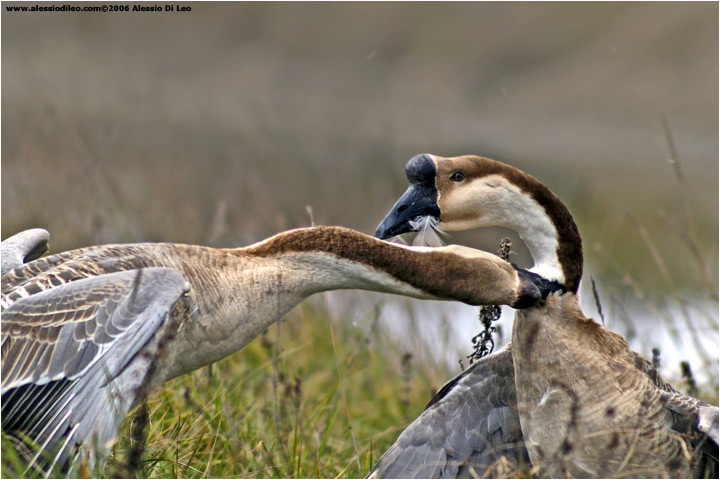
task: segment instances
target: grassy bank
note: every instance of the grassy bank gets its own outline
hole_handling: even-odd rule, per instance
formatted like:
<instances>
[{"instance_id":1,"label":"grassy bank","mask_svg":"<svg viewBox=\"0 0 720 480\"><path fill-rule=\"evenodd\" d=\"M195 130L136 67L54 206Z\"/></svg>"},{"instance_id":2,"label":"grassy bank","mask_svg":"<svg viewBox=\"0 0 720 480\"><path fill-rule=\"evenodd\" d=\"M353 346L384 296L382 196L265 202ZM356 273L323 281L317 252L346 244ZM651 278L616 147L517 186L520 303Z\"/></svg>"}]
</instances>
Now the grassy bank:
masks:
<instances>
[{"instance_id":1,"label":"grassy bank","mask_svg":"<svg viewBox=\"0 0 720 480\"><path fill-rule=\"evenodd\" d=\"M131 475L153 478L218 478L235 477L352 478L365 476L379 456L390 446L404 426L418 415L433 392L450 375L443 367L431 364L419 364L416 357L392 344L378 329L360 330L339 318L332 322L321 295L299 307L240 352L218 363L167 383L146 401L149 414L140 466L136 471L129 466L132 447L138 446L132 432L140 420L137 409L124 421L119 441L108 464L92 472L80 467L73 475L112 477ZM8 467L12 455L3 445L3 478L17 475Z\"/></svg>"},{"instance_id":2,"label":"grassy bank","mask_svg":"<svg viewBox=\"0 0 720 480\"><path fill-rule=\"evenodd\" d=\"M349 318L332 314L321 294L297 308L240 352L218 363L171 381L155 392L142 407L136 408L123 423L119 439L108 462L92 469L76 464L71 477L210 478L356 478L365 476L406 425L419 415L428 399L452 374L443 362L435 363L420 351L410 352L375 325L370 328L354 326ZM683 391L690 391L711 402L717 404L717 383L701 384L697 393L682 378L672 378L675 385ZM2 478L17 477L21 467L9 445L3 437ZM143 421L141 408L147 408L148 418ZM368 315L373 315L372 302L367 302ZM27 472L24 477L40 477Z\"/></svg>"}]
</instances>

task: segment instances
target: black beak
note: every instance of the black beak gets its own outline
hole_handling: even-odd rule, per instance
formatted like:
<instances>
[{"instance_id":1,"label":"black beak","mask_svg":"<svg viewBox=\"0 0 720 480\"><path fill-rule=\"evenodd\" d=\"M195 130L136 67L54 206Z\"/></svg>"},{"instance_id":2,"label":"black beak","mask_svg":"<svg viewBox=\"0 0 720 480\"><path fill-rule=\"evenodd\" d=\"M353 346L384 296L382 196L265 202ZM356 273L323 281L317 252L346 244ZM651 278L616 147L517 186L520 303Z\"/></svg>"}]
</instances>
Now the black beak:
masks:
<instances>
[{"instance_id":1,"label":"black beak","mask_svg":"<svg viewBox=\"0 0 720 480\"><path fill-rule=\"evenodd\" d=\"M374 235L382 240L413 231L409 221L421 216L431 216L439 218L440 212L436 202L437 194L435 187L429 188L418 185L411 185L404 194L393 207L380 224Z\"/></svg>"},{"instance_id":2,"label":"black beak","mask_svg":"<svg viewBox=\"0 0 720 480\"><path fill-rule=\"evenodd\" d=\"M413 231L409 221L422 216L432 216L440 219L440 210L437 204L438 193L435 184L435 165L428 155L419 155L412 158L406 166L406 174L410 182L409 188L396 203L377 228L375 236L381 239L387 239L405 233Z\"/></svg>"}]
</instances>

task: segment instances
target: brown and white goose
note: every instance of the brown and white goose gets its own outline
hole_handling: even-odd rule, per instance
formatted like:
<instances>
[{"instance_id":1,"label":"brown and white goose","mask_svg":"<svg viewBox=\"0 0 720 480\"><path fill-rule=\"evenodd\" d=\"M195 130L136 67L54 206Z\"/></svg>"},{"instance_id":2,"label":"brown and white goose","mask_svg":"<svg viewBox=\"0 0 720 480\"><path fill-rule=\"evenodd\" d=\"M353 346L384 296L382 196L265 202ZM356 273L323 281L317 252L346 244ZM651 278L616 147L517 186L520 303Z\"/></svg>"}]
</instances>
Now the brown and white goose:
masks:
<instances>
[{"instance_id":1,"label":"brown and white goose","mask_svg":"<svg viewBox=\"0 0 720 480\"><path fill-rule=\"evenodd\" d=\"M2 430L17 438L27 437L40 446L30 465L65 464L76 444L85 446L85 453L106 452L128 410L145 396L152 387L226 357L239 350L306 297L322 291L355 288L432 299L459 300L473 305L495 303L524 307L534 305L542 295L528 274L489 254L464 247L452 246L440 249L397 246L343 227L317 227L287 231L245 248L221 249L179 244L130 244L93 246L39 258L47 249L48 232L38 229L23 232L2 242Z\"/></svg>"},{"instance_id":2,"label":"brown and white goose","mask_svg":"<svg viewBox=\"0 0 720 480\"><path fill-rule=\"evenodd\" d=\"M543 304L516 313L511 345L481 360L446 384L376 465L371 477L454 477L492 475L492 467L502 458L516 465L529 460L542 477L679 477L696 476L718 478L717 408L679 393L661 380L650 364L630 349L625 339L582 314L577 295L583 264L581 238L569 210L548 188L531 176L511 166L485 158L470 156L447 158L422 154L410 160L405 170L411 186L379 226L376 235L384 239L411 231L420 217L433 216L438 227L448 231L498 225L515 230L527 244L535 262L532 271L560 284L565 291L550 294Z\"/></svg>"}]
</instances>

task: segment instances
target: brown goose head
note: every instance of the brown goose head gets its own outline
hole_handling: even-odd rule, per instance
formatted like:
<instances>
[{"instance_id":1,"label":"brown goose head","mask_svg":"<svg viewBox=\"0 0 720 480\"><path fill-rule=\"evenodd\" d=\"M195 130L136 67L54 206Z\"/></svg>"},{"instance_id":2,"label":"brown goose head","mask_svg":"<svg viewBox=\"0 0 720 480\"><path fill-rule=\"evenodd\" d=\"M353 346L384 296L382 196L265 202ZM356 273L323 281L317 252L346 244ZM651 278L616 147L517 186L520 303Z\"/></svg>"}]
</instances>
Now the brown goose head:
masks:
<instances>
[{"instance_id":1,"label":"brown goose head","mask_svg":"<svg viewBox=\"0 0 720 480\"><path fill-rule=\"evenodd\" d=\"M512 166L490 159L471 155L449 158L422 153L412 158L405 167L410 186L377 228L376 236L385 239L413 231L421 218L430 217L438 220L437 228L447 231L457 231L490 226L502 226L516 231L528 246L536 265L530 270L548 280L560 282L569 292L577 292L583 269L582 241L574 219L565 205L542 183L530 175Z\"/></svg>"}]
</instances>

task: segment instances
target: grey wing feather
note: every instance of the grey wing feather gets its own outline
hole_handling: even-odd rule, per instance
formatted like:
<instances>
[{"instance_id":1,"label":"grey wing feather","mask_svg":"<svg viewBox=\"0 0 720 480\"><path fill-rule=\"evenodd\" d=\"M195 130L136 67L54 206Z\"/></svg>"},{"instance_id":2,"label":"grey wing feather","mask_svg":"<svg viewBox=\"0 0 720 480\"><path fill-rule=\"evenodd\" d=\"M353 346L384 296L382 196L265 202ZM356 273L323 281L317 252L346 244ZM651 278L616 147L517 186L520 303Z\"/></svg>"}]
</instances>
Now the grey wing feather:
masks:
<instances>
[{"instance_id":1,"label":"grey wing feather","mask_svg":"<svg viewBox=\"0 0 720 480\"><path fill-rule=\"evenodd\" d=\"M690 436L690 445L694 451L694 476L701 478L717 478L720 473L720 467L718 445L718 408L710 405L693 397L680 393L671 385L663 380L653 365L636 352L633 352L635 367L648 376L659 389L663 391L663 398L671 429L681 434Z\"/></svg>"},{"instance_id":2,"label":"grey wing feather","mask_svg":"<svg viewBox=\"0 0 720 480\"><path fill-rule=\"evenodd\" d=\"M145 245L120 245L91 246L43 257L15 268L2 276L2 284L3 308L20 298L85 278L121 271L135 270L148 267L162 267L162 264L155 264L148 262L148 256Z\"/></svg>"},{"instance_id":3,"label":"grey wing feather","mask_svg":"<svg viewBox=\"0 0 720 480\"><path fill-rule=\"evenodd\" d=\"M493 475L488 469L502 457L509 461L511 467L531 464L524 444L517 410L511 349L509 345L500 351L482 359L447 383L433 398L424 411L400 436L396 442L381 458L368 477L375 478L466 478ZM650 363L635 353L635 366L648 376L664 394L666 408L671 428L675 431L693 436L692 446L695 450L694 473L698 478L718 478L718 409L696 399L679 393L659 376Z\"/></svg>"},{"instance_id":4,"label":"grey wing feather","mask_svg":"<svg viewBox=\"0 0 720 480\"><path fill-rule=\"evenodd\" d=\"M135 400L135 390L143 380L150 366L149 357L137 354L158 338L154 336L171 313L174 306L186 290L185 281L180 272L166 268L148 268L139 270L119 272L82 279L17 300L2 312L2 429L12 435L25 434L48 452L58 451L53 460L63 462L75 444L95 442L103 447L115 437L118 426Z\"/></svg>"},{"instance_id":5,"label":"grey wing feather","mask_svg":"<svg viewBox=\"0 0 720 480\"><path fill-rule=\"evenodd\" d=\"M692 466L694 478L716 478L720 475L718 443L718 408L690 396L666 390L661 399L664 403L669 425L672 430L688 438L693 458Z\"/></svg>"},{"instance_id":6,"label":"grey wing feather","mask_svg":"<svg viewBox=\"0 0 720 480\"><path fill-rule=\"evenodd\" d=\"M481 476L502 457L517 466L529 463L529 458L523 442L517 410L511 350L509 345L496 353L482 359L447 383L430 402L423 413L400 435L396 442L380 459L369 476L378 478L456 478L462 476Z\"/></svg>"},{"instance_id":7,"label":"grey wing feather","mask_svg":"<svg viewBox=\"0 0 720 480\"><path fill-rule=\"evenodd\" d=\"M49 234L45 229L36 228L24 231L10 237L0 243L0 272L2 276L8 272L26 263L36 259L48 251L48 246Z\"/></svg>"}]
</instances>

